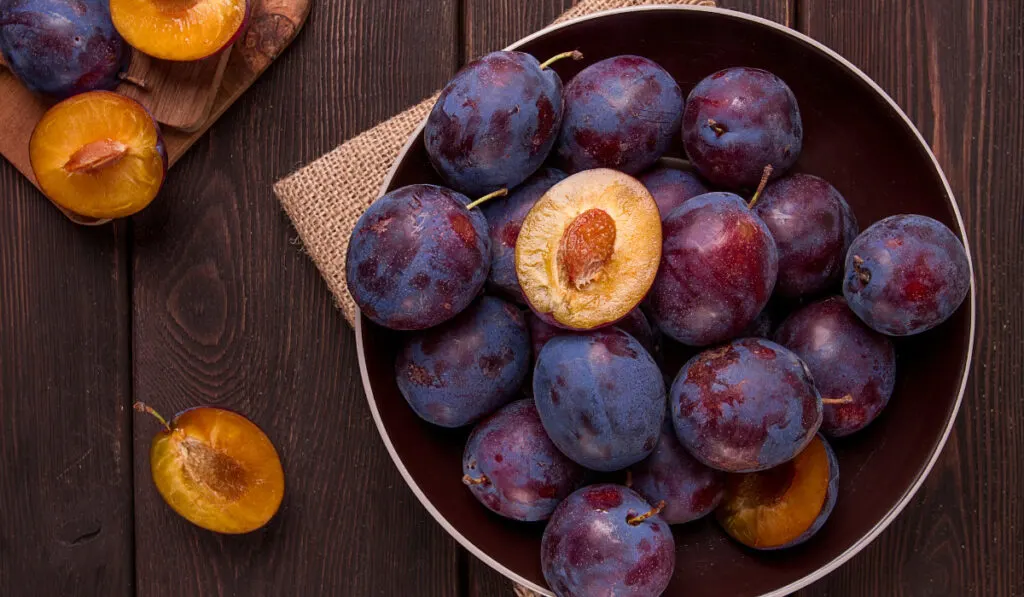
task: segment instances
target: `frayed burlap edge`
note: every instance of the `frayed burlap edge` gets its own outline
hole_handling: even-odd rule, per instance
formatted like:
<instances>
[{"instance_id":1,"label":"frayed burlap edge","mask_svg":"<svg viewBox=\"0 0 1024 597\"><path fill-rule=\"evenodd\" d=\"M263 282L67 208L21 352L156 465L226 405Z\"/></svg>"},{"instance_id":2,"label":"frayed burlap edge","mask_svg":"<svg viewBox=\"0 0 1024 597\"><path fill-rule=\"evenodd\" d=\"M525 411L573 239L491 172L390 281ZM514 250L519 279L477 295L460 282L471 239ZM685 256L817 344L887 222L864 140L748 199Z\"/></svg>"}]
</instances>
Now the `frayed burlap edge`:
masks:
<instances>
[{"instance_id":1,"label":"frayed burlap edge","mask_svg":"<svg viewBox=\"0 0 1024 597\"><path fill-rule=\"evenodd\" d=\"M348 291L345 274L345 261L350 235L360 215L378 195L383 182L400 152L417 126L425 119L437 98L436 94L418 104L362 133L275 184L274 191L299 234L305 251L312 259L325 279L336 303L350 324L354 322L356 307ZM644 5L671 4L714 6L711 0L584 0L558 17L555 23L605 10Z\"/></svg>"}]
</instances>

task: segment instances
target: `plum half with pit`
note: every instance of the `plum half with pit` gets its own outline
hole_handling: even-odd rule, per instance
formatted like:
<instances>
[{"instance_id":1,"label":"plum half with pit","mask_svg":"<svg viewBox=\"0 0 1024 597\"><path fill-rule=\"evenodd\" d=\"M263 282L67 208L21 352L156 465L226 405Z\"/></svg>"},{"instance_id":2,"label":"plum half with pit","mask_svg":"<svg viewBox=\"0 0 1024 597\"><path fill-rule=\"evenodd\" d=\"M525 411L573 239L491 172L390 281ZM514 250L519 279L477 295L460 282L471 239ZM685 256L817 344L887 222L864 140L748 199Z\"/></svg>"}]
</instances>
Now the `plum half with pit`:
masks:
<instances>
[{"instance_id":1,"label":"plum half with pit","mask_svg":"<svg viewBox=\"0 0 1024 597\"><path fill-rule=\"evenodd\" d=\"M700 81L689 94L683 114L682 135L684 148L691 162L701 175L713 184L733 190L752 189L757 186L766 166L772 166L772 177L780 177L796 162L802 149L803 125L796 98L786 83L772 73L756 68L736 67L719 71Z\"/></svg>"},{"instance_id":2,"label":"plum half with pit","mask_svg":"<svg viewBox=\"0 0 1024 597\"><path fill-rule=\"evenodd\" d=\"M775 292L781 296L790 298L817 294L837 285L843 275L843 266L847 250L859 231L855 216L842 195L828 182L818 177L805 174L792 174L767 185L759 195L753 210L766 224L771 232L779 252L779 269Z\"/></svg>"},{"instance_id":3,"label":"plum half with pit","mask_svg":"<svg viewBox=\"0 0 1024 597\"><path fill-rule=\"evenodd\" d=\"M101 219L129 216L143 209L153 201L161 189L167 170L167 152L158 124L140 103L109 91L92 91L73 96L51 107L37 123L29 142L29 157L36 180L45 195L62 208L80 216Z\"/></svg>"},{"instance_id":4,"label":"plum half with pit","mask_svg":"<svg viewBox=\"0 0 1024 597\"><path fill-rule=\"evenodd\" d=\"M672 212L664 222L664 243L659 271L644 306L662 332L678 341L691 346L705 346L730 340L750 325L767 304L775 284L778 270L778 255L775 243L765 223L752 212L741 197L728 192L712 192L690 199Z\"/></svg>"},{"instance_id":5,"label":"plum half with pit","mask_svg":"<svg viewBox=\"0 0 1024 597\"><path fill-rule=\"evenodd\" d=\"M926 216L901 214L888 217L872 225L855 239L846 256L843 293L851 309L872 329L891 336L908 336L932 329L952 316L961 305L970 289L972 276L969 258L963 244L945 224Z\"/></svg>"},{"instance_id":6,"label":"plum half with pit","mask_svg":"<svg viewBox=\"0 0 1024 597\"><path fill-rule=\"evenodd\" d=\"M512 304L493 297L484 296L452 320L440 326L408 336L400 351L395 366L398 388L415 412L426 421L444 427L460 427L477 421L515 398L529 371L530 361L530 338L522 312Z\"/></svg>"},{"instance_id":7,"label":"plum half with pit","mask_svg":"<svg viewBox=\"0 0 1024 597\"><path fill-rule=\"evenodd\" d=\"M723 529L735 540L749 547L760 550L774 550L796 546L810 539L827 521L837 501L839 480L838 462L830 445L819 435L794 459L770 470L741 475L730 475L727 482L725 498L715 514Z\"/></svg>"},{"instance_id":8,"label":"plum half with pit","mask_svg":"<svg viewBox=\"0 0 1024 597\"><path fill-rule=\"evenodd\" d=\"M888 402L894 390L896 362L894 345L889 338L867 327L850 309L843 297L832 297L803 307L795 312L784 321L775 334L775 340L796 353L810 369L817 389L823 397L824 410L821 432L833 437L845 436L864 428L879 415Z\"/></svg>"},{"instance_id":9,"label":"plum half with pit","mask_svg":"<svg viewBox=\"0 0 1024 597\"><path fill-rule=\"evenodd\" d=\"M414 184L391 191L371 204L354 226L346 258L346 273L348 288L355 302L366 317L384 327L400 330L419 330L433 327L455 316L468 306L483 288L489 272L491 255L487 222L478 209L466 209L470 202L466 196L446 188L428 184Z\"/></svg>"},{"instance_id":10,"label":"plum half with pit","mask_svg":"<svg viewBox=\"0 0 1024 597\"><path fill-rule=\"evenodd\" d=\"M691 172L669 167L658 167L648 171L637 178L649 191L657 204L663 221L675 208L691 198L710 192L701 179Z\"/></svg>"},{"instance_id":11,"label":"plum half with pit","mask_svg":"<svg viewBox=\"0 0 1024 597\"><path fill-rule=\"evenodd\" d=\"M630 174L637 174L650 167L666 152L679 130L683 103L682 92L671 75L655 62L639 56L625 55L606 59L589 66L570 80L565 89L565 117L555 150L568 171L575 172L598 168L610 168Z\"/></svg>"},{"instance_id":12,"label":"plum half with pit","mask_svg":"<svg viewBox=\"0 0 1024 597\"><path fill-rule=\"evenodd\" d=\"M541 562L544 578L557 597L629 596L636 597L659 597L667 587L675 568L675 542L669 526L659 513L661 506L648 504L639 494L624 486L609 484L599 484L581 488L565 499L554 512L543 534L541 546Z\"/></svg>"},{"instance_id":13,"label":"plum half with pit","mask_svg":"<svg viewBox=\"0 0 1024 597\"><path fill-rule=\"evenodd\" d=\"M571 330L589 330L612 324L624 317L641 302L653 283L661 256L662 230L657 204L643 185L628 175L610 169L596 169L575 174L553 186L535 205L524 220L517 239L515 257L518 280L531 309L548 323Z\"/></svg>"},{"instance_id":14,"label":"plum half with pit","mask_svg":"<svg viewBox=\"0 0 1024 597\"><path fill-rule=\"evenodd\" d=\"M127 66L128 48L113 26L107 2L100 0L4 0L0 5L0 52L11 71L29 90L57 99L62 99L84 92L96 90L112 90L119 82L119 76Z\"/></svg>"},{"instance_id":15,"label":"plum half with pit","mask_svg":"<svg viewBox=\"0 0 1024 597\"><path fill-rule=\"evenodd\" d=\"M433 167L453 188L472 195L482 195L503 188L510 189L522 183L542 165L555 143L563 114L562 84L558 74L549 67L552 62L565 57L582 57L575 53L561 54L542 64L531 55L512 51L496 51L470 62L444 88L429 115L423 132L426 150Z\"/></svg>"},{"instance_id":16,"label":"plum half with pit","mask_svg":"<svg viewBox=\"0 0 1024 597\"><path fill-rule=\"evenodd\" d=\"M547 519L561 501L582 485L586 477L586 470L568 458L557 449L546 434L533 400L523 399L509 404L478 424L469 436L463 455L463 482L480 502L499 515L519 521L537 521Z\"/></svg>"},{"instance_id":17,"label":"plum half with pit","mask_svg":"<svg viewBox=\"0 0 1024 597\"><path fill-rule=\"evenodd\" d=\"M254 0L109 0L109 6L113 23L117 30L132 47L154 58L171 61L196 61L215 55L229 47L239 38L247 25L251 8Z\"/></svg>"},{"instance_id":18,"label":"plum half with pit","mask_svg":"<svg viewBox=\"0 0 1024 597\"><path fill-rule=\"evenodd\" d=\"M507 197L484 203L481 209L488 222L492 254L491 267L488 279L488 288L520 303L525 303L515 267L515 247L523 221L527 214L541 197L553 186L567 177L566 173L553 168L543 168L509 193Z\"/></svg>"},{"instance_id":19,"label":"plum half with pit","mask_svg":"<svg viewBox=\"0 0 1024 597\"><path fill-rule=\"evenodd\" d=\"M670 419L665 420L656 450L647 458L629 469L630 486L652 504L664 502L665 507L660 514L668 524L681 524L696 520L712 512L722 500L726 473L708 467L695 459L679 442Z\"/></svg>"},{"instance_id":20,"label":"plum half with pit","mask_svg":"<svg viewBox=\"0 0 1024 597\"><path fill-rule=\"evenodd\" d=\"M793 352L769 340L754 338L745 338L700 353L685 364L674 381L669 397L673 423L680 442L692 455L707 466L729 472L751 472L769 469L793 458L812 440L822 421L822 401L807 367Z\"/></svg>"},{"instance_id":21,"label":"plum half with pit","mask_svg":"<svg viewBox=\"0 0 1024 597\"><path fill-rule=\"evenodd\" d=\"M623 469L647 457L656 447L665 412L665 388L661 374L654 360L635 338L615 326L587 333L559 336L552 339L542 349L534 370L533 385L534 398L544 426L555 445L574 461L592 470L611 471Z\"/></svg>"}]
</instances>

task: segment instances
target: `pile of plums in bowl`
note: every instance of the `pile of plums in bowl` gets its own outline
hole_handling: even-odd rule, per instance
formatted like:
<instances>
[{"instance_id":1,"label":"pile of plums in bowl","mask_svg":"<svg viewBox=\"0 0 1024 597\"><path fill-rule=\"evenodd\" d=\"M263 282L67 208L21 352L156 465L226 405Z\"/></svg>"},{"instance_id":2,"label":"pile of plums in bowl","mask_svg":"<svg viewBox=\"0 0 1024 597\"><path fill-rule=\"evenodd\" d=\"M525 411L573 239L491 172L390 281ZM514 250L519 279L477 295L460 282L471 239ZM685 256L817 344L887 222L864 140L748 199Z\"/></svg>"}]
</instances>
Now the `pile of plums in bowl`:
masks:
<instances>
[{"instance_id":1,"label":"pile of plums in bowl","mask_svg":"<svg viewBox=\"0 0 1024 597\"><path fill-rule=\"evenodd\" d=\"M559 596L662 595L685 560L686 529L708 516L740 548L774 563L772 552L812 542L846 492L831 441L857 435L885 411L899 375L894 339L920 334L942 324L960 308L971 286L967 251L952 230L930 216L901 214L861 223L839 189L813 173L791 171L806 145L799 99L781 78L764 69L740 66L709 72L688 91L660 64L642 56L620 55L590 62L576 51L543 62L528 54L502 50L470 63L444 88L425 125L422 142L431 165L444 184L414 184L394 189L370 206L351 235L346 264L348 288L372 328L396 330L393 366L394 383L407 403L443 443L464 442L461 481L490 516L517 521L525 534L541 534L540 549L533 553L549 589ZM554 69L574 61L587 65L564 85ZM432 474L456 483L456 472L437 465Z\"/></svg>"}]
</instances>

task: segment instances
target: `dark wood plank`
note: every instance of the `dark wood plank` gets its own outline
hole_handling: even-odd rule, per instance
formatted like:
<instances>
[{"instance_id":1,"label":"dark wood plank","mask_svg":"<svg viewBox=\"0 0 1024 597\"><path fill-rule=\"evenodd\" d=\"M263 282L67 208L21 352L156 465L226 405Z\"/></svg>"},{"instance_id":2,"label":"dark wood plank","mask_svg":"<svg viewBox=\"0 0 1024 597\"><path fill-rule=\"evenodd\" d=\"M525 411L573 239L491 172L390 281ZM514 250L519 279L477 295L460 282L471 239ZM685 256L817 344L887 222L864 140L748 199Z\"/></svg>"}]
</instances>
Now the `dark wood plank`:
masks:
<instances>
[{"instance_id":1,"label":"dark wood plank","mask_svg":"<svg viewBox=\"0 0 1024 597\"><path fill-rule=\"evenodd\" d=\"M125 596L132 595L132 520L130 442L129 314L125 223L85 229L69 222L10 163L0 160L0 429L0 595Z\"/></svg>"},{"instance_id":2,"label":"dark wood plank","mask_svg":"<svg viewBox=\"0 0 1024 597\"><path fill-rule=\"evenodd\" d=\"M809 34L830 46L862 68L896 99L930 142L959 201L972 241L980 302L974 370L953 436L927 482L904 513L875 543L832 576L800 595L968 596L1005 597L1024 594L1024 443L1020 426L1024 416L1024 388L1021 383L1021 363L1024 358L1024 314L1019 303L1024 264L1020 249L1024 236L1024 208L1019 190L1024 186L1024 112L1020 99L1024 91L1024 4L999 0L902 1L880 0L804 1L800 20Z\"/></svg>"},{"instance_id":3,"label":"dark wood plank","mask_svg":"<svg viewBox=\"0 0 1024 597\"><path fill-rule=\"evenodd\" d=\"M548 25L562 12L575 4L573 0L532 0L526 3L519 0L465 0L463 11L463 26L465 33L464 55L471 58L505 46ZM467 552L463 552L469 594L476 597L486 597L511 594L511 583L501 575ZM746 12L791 25L791 17L794 13L792 0L719 0L718 5L722 7Z\"/></svg>"},{"instance_id":4,"label":"dark wood plank","mask_svg":"<svg viewBox=\"0 0 1024 597\"><path fill-rule=\"evenodd\" d=\"M152 486L147 454L153 423L137 421L135 437L137 582L139 596L277 595L455 595L458 589L456 544L436 525L402 481L374 427L361 387L354 339L313 264L294 243L296 235L271 191L272 182L351 136L435 91L456 69L455 0L396 0L369 2L348 0L318 3L297 42L178 165L159 201L135 220L134 255L135 396L169 412L201 403L234 408L259 424L277 445L285 468L287 489L282 510L266 529L245 536L221 537L195 528L169 511Z\"/></svg>"}]
</instances>

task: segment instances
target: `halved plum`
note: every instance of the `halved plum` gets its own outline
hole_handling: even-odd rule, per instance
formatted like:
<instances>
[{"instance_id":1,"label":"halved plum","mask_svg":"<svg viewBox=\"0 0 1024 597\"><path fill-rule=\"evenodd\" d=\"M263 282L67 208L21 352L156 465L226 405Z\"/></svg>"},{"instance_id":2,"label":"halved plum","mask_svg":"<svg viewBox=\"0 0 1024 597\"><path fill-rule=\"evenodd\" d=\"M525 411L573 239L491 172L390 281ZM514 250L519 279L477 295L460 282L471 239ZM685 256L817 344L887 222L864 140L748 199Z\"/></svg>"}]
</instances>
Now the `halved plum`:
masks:
<instances>
[{"instance_id":1,"label":"halved plum","mask_svg":"<svg viewBox=\"0 0 1024 597\"><path fill-rule=\"evenodd\" d=\"M131 99L106 91L93 91L71 97L48 110L36 126L31 137L29 149L32 168L41 189L56 204L76 214L96 218L114 218L132 215L145 207L156 197L163 183L167 166L167 155L159 126L142 105Z\"/></svg>"},{"instance_id":2,"label":"halved plum","mask_svg":"<svg viewBox=\"0 0 1024 597\"><path fill-rule=\"evenodd\" d=\"M110 0L110 13L115 28L130 45L142 52L156 58L174 61L195 61L214 55L228 47L239 37L247 24L251 3L247 0Z\"/></svg>"},{"instance_id":3,"label":"halved plum","mask_svg":"<svg viewBox=\"0 0 1024 597\"><path fill-rule=\"evenodd\" d=\"M654 198L639 181L623 173L608 169L594 169L573 175L554 186L539 200L523 221L516 244L516 269L521 287L531 309L547 322L566 329L589 330L613 323L625 316L640 303L651 287L660 262L662 240L660 214Z\"/></svg>"},{"instance_id":4,"label":"halved plum","mask_svg":"<svg viewBox=\"0 0 1024 597\"><path fill-rule=\"evenodd\" d=\"M807 447L794 459L772 469L743 475L730 475L726 485L726 497L715 513L719 522L730 536L746 546L761 550L772 550L795 546L807 540L821 528L833 510L837 497L839 476L838 463L832 447L818 434Z\"/></svg>"}]
</instances>

